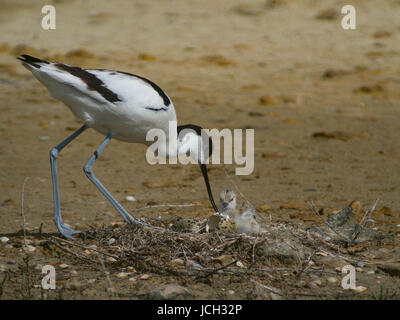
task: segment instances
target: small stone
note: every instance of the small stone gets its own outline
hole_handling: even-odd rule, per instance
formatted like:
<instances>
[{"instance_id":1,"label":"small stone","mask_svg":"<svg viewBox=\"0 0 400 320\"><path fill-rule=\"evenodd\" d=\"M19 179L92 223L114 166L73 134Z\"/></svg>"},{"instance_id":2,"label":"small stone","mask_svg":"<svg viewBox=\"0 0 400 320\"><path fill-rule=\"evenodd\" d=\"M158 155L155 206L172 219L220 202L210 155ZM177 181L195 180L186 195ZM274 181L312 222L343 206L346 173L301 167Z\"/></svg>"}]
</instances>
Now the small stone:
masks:
<instances>
[{"instance_id":1,"label":"small stone","mask_svg":"<svg viewBox=\"0 0 400 320\"><path fill-rule=\"evenodd\" d=\"M104 211L104 215L108 216L112 216L115 215L111 212L107 212L109 211L105 212Z\"/></svg>"},{"instance_id":2,"label":"small stone","mask_svg":"<svg viewBox=\"0 0 400 320\"><path fill-rule=\"evenodd\" d=\"M232 295L236 292L233 290L228 290L228 292L226 292L230 295Z\"/></svg>"},{"instance_id":3,"label":"small stone","mask_svg":"<svg viewBox=\"0 0 400 320\"><path fill-rule=\"evenodd\" d=\"M7 261L7 264L13 265L16 264L16 260L12 259L14 260L11 260Z\"/></svg>"},{"instance_id":4,"label":"small stone","mask_svg":"<svg viewBox=\"0 0 400 320\"><path fill-rule=\"evenodd\" d=\"M352 291L357 293L361 293L367 290L367 288L363 286L359 286L353 289L351 289Z\"/></svg>"},{"instance_id":5,"label":"small stone","mask_svg":"<svg viewBox=\"0 0 400 320\"><path fill-rule=\"evenodd\" d=\"M143 274L142 277L141 275L139 279L142 280L147 280L151 278L151 276L147 274Z\"/></svg>"},{"instance_id":6,"label":"small stone","mask_svg":"<svg viewBox=\"0 0 400 320\"><path fill-rule=\"evenodd\" d=\"M36 249L34 246L30 245L26 245L24 248L25 251L29 253L33 253Z\"/></svg>"},{"instance_id":7,"label":"small stone","mask_svg":"<svg viewBox=\"0 0 400 320\"><path fill-rule=\"evenodd\" d=\"M9 244L6 244L5 243L4 248L9 249L13 248L13 246Z\"/></svg>"},{"instance_id":8,"label":"small stone","mask_svg":"<svg viewBox=\"0 0 400 320\"><path fill-rule=\"evenodd\" d=\"M150 294L150 298L156 300L168 300L180 298L187 298L192 296L191 292L187 288L180 286L176 284L167 284L153 290Z\"/></svg>"},{"instance_id":9,"label":"small stone","mask_svg":"<svg viewBox=\"0 0 400 320\"><path fill-rule=\"evenodd\" d=\"M45 141L49 140L49 136L42 136L39 138L41 141Z\"/></svg>"},{"instance_id":10,"label":"small stone","mask_svg":"<svg viewBox=\"0 0 400 320\"><path fill-rule=\"evenodd\" d=\"M366 273L368 274L375 274L375 271L373 270L371 270Z\"/></svg>"},{"instance_id":11,"label":"small stone","mask_svg":"<svg viewBox=\"0 0 400 320\"><path fill-rule=\"evenodd\" d=\"M96 282L96 279L90 279L87 281L88 284L92 284Z\"/></svg>"},{"instance_id":12,"label":"small stone","mask_svg":"<svg viewBox=\"0 0 400 320\"><path fill-rule=\"evenodd\" d=\"M116 241L116 239L112 238L111 237L108 241L108 245L111 245L115 243Z\"/></svg>"},{"instance_id":13,"label":"small stone","mask_svg":"<svg viewBox=\"0 0 400 320\"><path fill-rule=\"evenodd\" d=\"M138 280L134 277L132 277L127 280L134 282Z\"/></svg>"},{"instance_id":14,"label":"small stone","mask_svg":"<svg viewBox=\"0 0 400 320\"><path fill-rule=\"evenodd\" d=\"M308 283L308 286L311 288L316 288L321 286L322 284L322 283L321 279L315 279Z\"/></svg>"},{"instance_id":15,"label":"small stone","mask_svg":"<svg viewBox=\"0 0 400 320\"><path fill-rule=\"evenodd\" d=\"M69 265L65 264L61 264L58 266L62 269L65 269L69 267Z\"/></svg>"},{"instance_id":16,"label":"small stone","mask_svg":"<svg viewBox=\"0 0 400 320\"><path fill-rule=\"evenodd\" d=\"M106 260L106 262L113 263L117 261L115 258L111 257L107 257Z\"/></svg>"},{"instance_id":17,"label":"small stone","mask_svg":"<svg viewBox=\"0 0 400 320\"><path fill-rule=\"evenodd\" d=\"M334 277L328 277L327 280L328 282L333 283L337 283L338 281L338 279Z\"/></svg>"},{"instance_id":18,"label":"small stone","mask_svg":"<svg viewBox=\"0 0 400 320\"><path fill-rule=\"evenodd\" d=\"M122 279L123 278L127 278L129 275L130 274L125 272L121 272L116 275L117 277Z\"/></svg>"},{"instance_id":19,"label":"small stone","mask_svg":"<svg viewBox=\"0 0 400 320\"><path fill-rule=\"evenodd\" d=\"M1 237L0 240L1 243L7 243L10 239L7 237Z\"/></svg>"},{"instance_id":20,"label":"small stone","mask_svg":"<svg viewBox=\"0 0 400 320\"><path fill-rule=\"evenodd\" d=\"M359 267L355 268L356 272L361 272L359 273L363 272L363 269Z\"/></svg>"},{"instance_id":21,"label":"small stone","mask_svg":"<svg viewBox=\"0 0 400 320\"><path fill-rule=\"evenodd\" d=\"M236 267L237 266L241 268L245 268L244 264L240 261L237 261L236 263Z\"/></svg>"},{"instance_id":22,"label":"small stone","mask_svg":"<svg viewBox=\"0 0 400 320\"><path fill-rule=\"evenodd\" d=\"M128 201L134 202L137 201L135 197L131 196L126 196L125 200L126 199Z\"/></svg>"},{"instance_id":23,"label":"small stone","mask_svg":"<svg viewBox=\"0 0 400 320\"><path fill-rule=\"evenodd\" d=\"M77 274L79 273L75 270L73 270L69 273L73 276L79 275Z\"/></svg>"}]
</instances>

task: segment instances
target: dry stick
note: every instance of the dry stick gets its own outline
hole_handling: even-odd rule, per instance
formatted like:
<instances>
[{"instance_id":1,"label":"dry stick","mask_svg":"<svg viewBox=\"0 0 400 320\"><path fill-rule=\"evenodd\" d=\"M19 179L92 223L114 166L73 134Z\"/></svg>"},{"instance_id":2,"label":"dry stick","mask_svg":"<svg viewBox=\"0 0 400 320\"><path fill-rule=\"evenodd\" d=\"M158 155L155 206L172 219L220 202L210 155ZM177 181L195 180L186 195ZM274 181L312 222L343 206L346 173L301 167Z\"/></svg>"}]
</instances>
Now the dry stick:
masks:
<instances>
[{"instance_id":1,"label":"dry stick","mask_svg":"<svg viewBox=\"0 0 400 320\"><path fill-rule=\"evenodd\" d=\"M109 290L110 292L114 292L114 288L110 278L109 273L106 268L104 263L103 258L100 253L98 253L98 257L100 261L102 268L107 280L109 286Z\"/></svg>"},{"instance_id":2,"label":"dry stick","mask_svg":"<svg viewBox=\"0 0 400 320\"><path fill-rule=\"evenodd\" d=\"M24 192L26 183L29 178L29 176L28 176L26 177L25 177L22 188L21 201L21 212L23 219L23 228L24 242L24 246L26 246L26 231L25 227L26 223L26 219L24 211Z\"/></svg>"},{"instance_id":3,"label":"dry stick","mask_svg":"<svg viewBox=\"0 0 400 320\"><path fill-rule=\"evenodd\" d=\"M256 263L255 262L255 248L258 237L259 236L257 236L254 241L253 247L252 250L252 264Z\"/></svg>"},{"instance_id":4,"label":"dry stick","mask_svg":"<svg viewBox=\"0 0 400 320\"><path fill-rule=\"evenodd\" d=\"M93 264L97 264L96 262L86 257L83 257L76 253L71 250L68 249L63 247L56 242L51 240L47 240L47 242L52 244L59 248L60 249L86 262L89 262Z\"/></svg>"},{"instance_id":5,"label":"dry stick","mask_svg":"<svg viewBox=\"0 0 400 320\"><path fill-rule=\"evenodd\" d=\"M212 270L213 271L207 273L204 275L196 277L196 279L206 278L218 272L219 271L223 270L234 264L236 264L238 260L236 260L226 265L219 268L216 268Z\"/></svg>"},{"instance_id":6,"label":"dry stick","mask_svg":"<svg viewBox=\"0 0 400 320\"><path fill-rule=\"evenodd\" d=\"M118 259L118 256L106 253L107 252L100 251L96 249L89 247L73 243L70 241L53 236L50 237L53 238L59 241L62 241L76 247L79 247L85 249L94 251L103 255L111 257L115 259Z\"/></svg>"},{"instance_id":7,"label":"dry stick","mask_svg":"<svg viewBox=\"0 0 400 320\"><path fill-rule=\"evenodd\" d=\"M312 200L308 203L312 210L320 219L323 223L327 226L347 243L351 243L352 241L344 236L342 235L338 232L326 221L321 217L316 209L313 201Z\"/></svg>"},{"instance_id":8,"label":"dry stick","mask_svg":"<svg viewBox=\"0 0 400 320\"><path fill-rule=\"evenodd\" d=\"M168 207L185 207L198 206L201 204L197 203L194 203L190 204L163 204L159 205L147 206L139 208L134 209L133 212L134 212L151 208Z\"/></svg>"},{"instance_id":9,"label":"dry stick","mask_svg":"<svg viewBox=\"0 0 400 320\"><path fill-rule=\"evenodd\" d=\"M303 263L302 268L297 276L297 279L300 279L302 274L307 268L309 265L309 263L317 251L317 250L321 250L319 248L317 249L315 249L306 261Z\"/></svg>"},{"instance_id":10,"label":"dry stick","mask_svg":"<svg viewBox=\"0 0 400 320\"><path fill-rule=\"evenodd\" d=\"M152 263L146 260L142 257L131 250L125 250L125 253L129 256L134 258L145 264L147 264L151 267L165 272L170 273L176 276L181 277L185 275L189 275L187 274L189 273L181 272L168 268L155 265Z\"/></svg>"}]
</instances>

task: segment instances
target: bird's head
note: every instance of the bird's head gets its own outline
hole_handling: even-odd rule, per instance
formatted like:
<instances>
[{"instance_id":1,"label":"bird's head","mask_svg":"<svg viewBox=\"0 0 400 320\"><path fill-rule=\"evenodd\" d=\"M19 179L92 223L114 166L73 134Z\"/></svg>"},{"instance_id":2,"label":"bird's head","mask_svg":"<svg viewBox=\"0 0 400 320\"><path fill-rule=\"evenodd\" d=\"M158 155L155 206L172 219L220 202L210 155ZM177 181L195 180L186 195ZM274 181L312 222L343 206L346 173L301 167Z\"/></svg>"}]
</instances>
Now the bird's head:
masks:
<instances>
[{"instance_id":1,"label":"bird's head","mask_svg":"<svg viewBox=\"0 0 400 320\"><path fill-rule=\"evenodd\" d=\"M231 190L223 190L220 194L220 211L222 212L227 211L231 211L235 209L236 207L236 197L235 193Z\"/></svg>"},{"instance_id":2,"label":"bird's head","mask_svg":"<svg viewBox=\"0 0 400 320\"><path fill-rule=\"evenodd\" d=\"M215 203L212 193L209 181L207 169L206 165L207 161L211 155L213 149L212 140L200 126L195 125L191 124L183 125L177 127L178 140L177 142L178 156L189 153L190 157L196 161L200 166L204 179L209 197L211 203L215 211L218 212L218 209Z\"/></svg>"}]
</instances>

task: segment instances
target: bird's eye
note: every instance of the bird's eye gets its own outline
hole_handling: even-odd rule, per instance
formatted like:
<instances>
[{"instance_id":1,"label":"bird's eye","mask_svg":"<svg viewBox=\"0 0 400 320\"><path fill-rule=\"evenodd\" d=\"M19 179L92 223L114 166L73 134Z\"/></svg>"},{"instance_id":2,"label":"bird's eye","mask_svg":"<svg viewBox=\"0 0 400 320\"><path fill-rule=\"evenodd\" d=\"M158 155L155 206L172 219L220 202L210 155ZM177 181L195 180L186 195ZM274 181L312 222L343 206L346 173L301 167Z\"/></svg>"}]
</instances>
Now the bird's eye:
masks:
<instances>
[{"instance_id":1,"label":"bird's eye","mask_svg":"<svg viewBox=\"0 0 400 320\"><path fill-rule=\"evenodd\" d=\"M232 198L228 201L231 202L232 202L234 198Z\"/></svg>"}]
</instances>

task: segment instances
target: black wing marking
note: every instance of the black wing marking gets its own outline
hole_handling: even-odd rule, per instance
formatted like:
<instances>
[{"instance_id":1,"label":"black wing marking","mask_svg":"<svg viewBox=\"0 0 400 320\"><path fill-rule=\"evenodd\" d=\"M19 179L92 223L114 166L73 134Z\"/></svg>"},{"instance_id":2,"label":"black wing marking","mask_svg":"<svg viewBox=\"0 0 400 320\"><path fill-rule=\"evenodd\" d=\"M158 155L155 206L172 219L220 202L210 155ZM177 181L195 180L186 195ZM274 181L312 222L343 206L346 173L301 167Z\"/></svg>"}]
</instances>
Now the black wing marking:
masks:
<instances>
[{"instance_id":1,"label":"black wing marking","mask_svg":"<svg viewBox=\"0 0 400 320\"><path fill-rule=\"evenodd\" d=\"M87 86L89 90L97 91L100 94L109 102L115 102L122 101L118 96L118 95L103 85L105 84L93 74L81 68L58 63L54 65L59 69L67 72L77 77L83 81Z\"/></svg>"}]
</instances>

